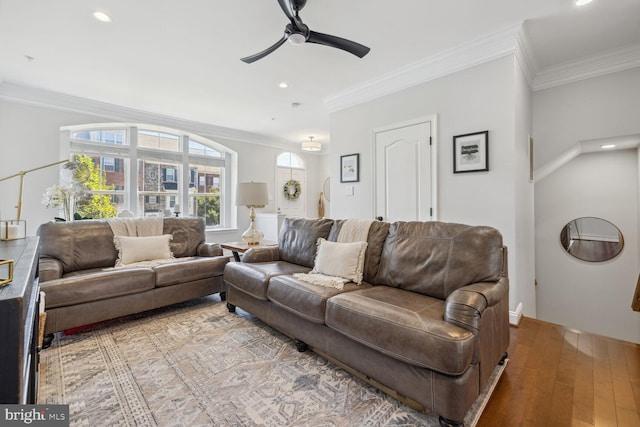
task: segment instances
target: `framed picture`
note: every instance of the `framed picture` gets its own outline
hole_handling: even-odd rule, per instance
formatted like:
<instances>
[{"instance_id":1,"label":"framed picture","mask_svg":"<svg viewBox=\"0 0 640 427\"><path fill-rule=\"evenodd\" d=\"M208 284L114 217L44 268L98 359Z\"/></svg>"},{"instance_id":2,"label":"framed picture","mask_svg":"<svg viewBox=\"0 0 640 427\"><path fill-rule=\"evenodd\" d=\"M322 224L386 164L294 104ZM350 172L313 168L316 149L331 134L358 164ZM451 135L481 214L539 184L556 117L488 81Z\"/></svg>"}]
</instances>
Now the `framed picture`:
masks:
<instances>
[{"instance_id":1,"label":"framed picture","mask_svg":"<svg viewBox=\"0 0 640 427\"><path fill-rule=\"evenodd\" d=\"M340 182L359 182L359 154L341 155L340 162L341 171L340 178Z\"/></svg>"},{"instance_id":2,"label":"framed picture","mask_svg":"<svg viewBox=\"0 0 640 427\"><path fill-rule=\"evenodd\" d=\"M488 130L482 132L472 133L453 137L454 162L454 173L459 173L485 171L489 171Z\"/></svg>"}]
</instances>

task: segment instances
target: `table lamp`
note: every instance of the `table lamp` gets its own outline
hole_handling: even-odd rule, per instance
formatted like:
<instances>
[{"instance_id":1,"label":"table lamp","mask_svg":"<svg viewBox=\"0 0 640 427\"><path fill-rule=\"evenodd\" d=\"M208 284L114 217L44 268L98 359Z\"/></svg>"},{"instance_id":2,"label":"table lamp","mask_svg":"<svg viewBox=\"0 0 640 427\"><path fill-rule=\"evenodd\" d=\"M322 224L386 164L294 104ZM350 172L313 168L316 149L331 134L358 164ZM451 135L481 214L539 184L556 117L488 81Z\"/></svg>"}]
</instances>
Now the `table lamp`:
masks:
<instances>
[{"instance_id":1,"label":"table lamp","mask_svg":"<svg viewBox=\"0 0 640 427\"><path fill-rule=\"evenodd\" d=\"M264 234L255 227L255 213L254 208L264 208L268 203L268 188L266 183L260 182L249 182L247 183L239 183L238 187L236 203L237 206L247 206L250 210L250 223L249 227L242 235L242 239L250 245L257 245L264 236Z\"/></svg>"},{"instance_id":2,"label":"table lamp","mask_svg":"<svg viewBox=\"0 0 640 427\"><path fill-rule=\"evenodd\" d=\"M68 169L72 169L77 166L77 164L66 159L22 171L17 173L0 179L2 181L16 177L20 177L19 184L18 202L16 206L17 212L17 219L5 220L0 220L0 240L12 240L24 238L26 237L26 221L21 219L24 181L24 176L28 173L61 164L71 165Z\"/></svg>"}]
</instances>

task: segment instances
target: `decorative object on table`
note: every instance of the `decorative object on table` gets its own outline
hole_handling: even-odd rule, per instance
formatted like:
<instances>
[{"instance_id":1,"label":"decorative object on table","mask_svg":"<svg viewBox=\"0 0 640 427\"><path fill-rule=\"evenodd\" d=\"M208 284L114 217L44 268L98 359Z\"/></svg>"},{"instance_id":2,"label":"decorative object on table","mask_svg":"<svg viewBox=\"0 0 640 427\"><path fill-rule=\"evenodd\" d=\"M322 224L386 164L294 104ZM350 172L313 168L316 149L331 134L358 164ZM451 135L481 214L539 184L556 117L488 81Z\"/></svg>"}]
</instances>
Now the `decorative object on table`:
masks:
<instances>
[{"instance_id":1,"label":"decorative object on table","mask_svg":"<svg viewBox=\"0 0 640 427\"><path fill-rule=\"evenodd\" d=\"M84 219L77 215L77 209L78 205L90 196L85 186L77 182L71 182L70 184L64 185L54 185L46 189L41 202L48 208L55 207L63 214L59 217L55 217L56 221L64 222L76 219Z\"/></svg>"},{"instance_id":2,"label":"decorative object on table","mask_svg":"<svg viewBox=\"0 0 640 427\"><path fill-rule=\"evenodd\" d=\"M283 192L286 199L292 201L298 200L302 193L301 186L300 182L294 179L291 179L285 183L283 187Z\"/></svg>"},{"instance_id":3,"label":"decorative object on table","mask_svg":"<svg viewBox=\"0 0 640 427\"><path fill-rule=\"evenodd\" d=\"M302 150L306 151L317 152L315 151L320 151L322 147L321 143L313 141L314 136L309 136L309 141L307 141L303 142L301 146Z\"/></svg>"},{"instance_id":4,"label":"decorative object on table","mask_svg":"<svg viewBox=\"0 0 640 427\"><path fill-rule=\"evenodd\" d=\"M14 260L11 259L7 260L0 260L0 286L3 286L13 281Z\"/></svg>"},{"instance_id":5,"label":"decorative object on table","mask_svg":"<svg viewBox=\"0 0 640 427\"><path fill-rule=\"evenodd\" d=\"M0 240L4 241L9 240L22 239L26 237L26 220L0 220Z\"/></svg>"},{"instance_id":6,"label":"decorative object on table","mask_svg":"<svg viewBox=\"0 0 640 427\"><path fill-rule=\"evenodd\" d=\"M254 208L264 208L268 203L268 188L266 183L262 182L248 182L246 183L239 183L238 187L236 205L240 206L244 205L250 209L250 223L249 227L242 235L242 239L250 245L258 245L265 235L255 227L255 212Z\"/></svg>"},{"instance_id":7,"label":"decorative object on table","mask_svg":"<svg viewBox=\"0 0 640 427\"><path fill-rule=\"evenodd\" d=\"M26 223L21 219L24 181L24 176L31 172L61 164L66 164L65 167L72 170L76 165L76 164L65 159L26 170L20 171L17 173L0 179L0 182L16 177L20 177L19 184L18 201L16 206L17 212L16 220L2 221L4 225L4 230L0 229L0 235L5 236L0 240L12 240L26 237L26 228ZM17 230L8 226L18 226L18 232L17 237L9 237L10 230ZM25 230L23 233L19 233L20 228L21 229Z\"/></svg>"},{"instance_id":8,"label":"decorative object on table","mask_svg":"<svg viewBox=\"0 0 640 427\"><path fill-rule=\"evenodd\" d=\"M60 164L65 163L69 163L69 160L60 160L62 161L55 162L27 170L21 171L15 174L5 177L0 180L1 181L7 180L14 177L20 177L19 188L19 195L18 202L16 206L17 212L17 220L21 219L22 204L22 200L24 181L24 176L28 173Z\"/></svg>"},{"instance_id":9,"label":"decorative object on table","mask_svg":"<svg viewBox=\"0 0 640 427\"><path fill-rule=\"evenodd\" d=\"M359 182L359 154L355 154L345 155L341 156L340 163L341 171L340 176L341 182Z\"/></svg>"},{"instance_id":10,"label":"decorative object on table","mask_svg":"<svg viewBox=\"0 0 640 427\"><path fill-rule=\"evenodd\" d=\"M489 171L488 131L478 132L455 136L453 138L453 146L454 154L453 158L454 164L454 173Z\"/></svg>"}]
</instances>

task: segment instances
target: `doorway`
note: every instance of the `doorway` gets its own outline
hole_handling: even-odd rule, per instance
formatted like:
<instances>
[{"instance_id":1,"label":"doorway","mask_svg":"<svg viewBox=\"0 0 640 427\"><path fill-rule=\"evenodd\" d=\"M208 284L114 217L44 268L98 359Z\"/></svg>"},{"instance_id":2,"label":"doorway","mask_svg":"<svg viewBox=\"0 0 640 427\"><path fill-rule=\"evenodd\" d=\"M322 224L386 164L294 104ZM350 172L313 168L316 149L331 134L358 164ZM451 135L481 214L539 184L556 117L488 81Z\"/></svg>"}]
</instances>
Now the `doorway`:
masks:
<instances>
[{"instance_id":1,"label":"doorway","mask_svg":"<svg viewBox=\"0 0 640 427\"><path fill-rule=\"evenodd\" d=\"M389 222L400 221L425 221L435 219L436 214L435 197L435 147L432 136L435 121L431 118L398 124L374 130L375 169L374 212L377 219Z\"/></svg>"}]
</instances>

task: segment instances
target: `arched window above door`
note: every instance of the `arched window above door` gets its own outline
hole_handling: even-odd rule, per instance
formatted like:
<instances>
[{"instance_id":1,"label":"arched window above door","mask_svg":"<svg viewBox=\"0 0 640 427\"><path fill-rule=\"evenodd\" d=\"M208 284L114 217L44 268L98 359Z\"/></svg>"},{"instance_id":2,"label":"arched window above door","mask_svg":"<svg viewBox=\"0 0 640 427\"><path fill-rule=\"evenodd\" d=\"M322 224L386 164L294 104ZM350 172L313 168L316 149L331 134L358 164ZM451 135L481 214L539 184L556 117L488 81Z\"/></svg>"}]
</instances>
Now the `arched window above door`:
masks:
<instances>
[{"instance_id":1,"label":"arched window above door","mask_svg":"<svg viewBox=\"0 0 640 427\"><path fill-rule=\"evenodd\" d=\"M304 167L304 161L301 157L294 153L290 152L285 152L278 155L277 160L277 166L280 167L296 168L303 169Z\"/></svg>"}]
</instances>

